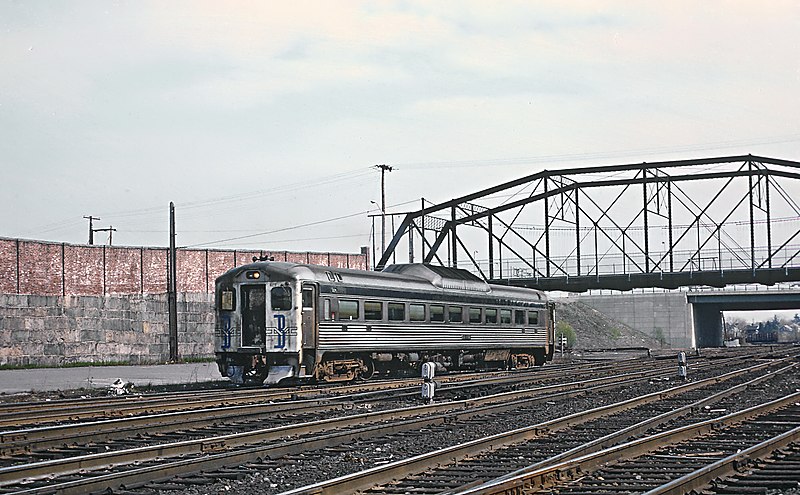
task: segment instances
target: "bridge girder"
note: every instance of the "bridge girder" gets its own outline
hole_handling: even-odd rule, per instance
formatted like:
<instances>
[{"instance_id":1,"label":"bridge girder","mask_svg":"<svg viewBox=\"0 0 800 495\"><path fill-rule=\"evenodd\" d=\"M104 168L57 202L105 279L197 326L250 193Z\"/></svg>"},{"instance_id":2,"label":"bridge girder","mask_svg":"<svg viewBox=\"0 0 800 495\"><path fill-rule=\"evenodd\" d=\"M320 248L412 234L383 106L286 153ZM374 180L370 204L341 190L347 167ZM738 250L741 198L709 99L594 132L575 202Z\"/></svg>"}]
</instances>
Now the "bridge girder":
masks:
<instances>
[{"instance_id":1,"label":"bridge girder","mask_svg":"<svg viewBox=\"0 0 800 495\"><path fill-rule=\"evenodd\" d=\"M658 280L684 280L684 273L718 271L716 279L724 279L724 272L751 271L749 278L759 283L757 275L763 272L765 280L777 280L767 272L800 267L800 207L794 199L800 178L800 162L748 155L737 156L543 171L439 204L430 205L406 214L376 266L379 271L386 265L405 236L409 238L409 261L414 262L415 242L423 254L423 261L467 268L494 282L535 287L558 285L557 280L595 279L585 287L616 288L621 274L659 286ZM561 290L587 290L565 283ZM523 223L532 216L542 221L538 224ZM464 227L470 227L479 233L464 234ZM488 247L486 259L476 255Z\"/></svg>"}]
</instances>

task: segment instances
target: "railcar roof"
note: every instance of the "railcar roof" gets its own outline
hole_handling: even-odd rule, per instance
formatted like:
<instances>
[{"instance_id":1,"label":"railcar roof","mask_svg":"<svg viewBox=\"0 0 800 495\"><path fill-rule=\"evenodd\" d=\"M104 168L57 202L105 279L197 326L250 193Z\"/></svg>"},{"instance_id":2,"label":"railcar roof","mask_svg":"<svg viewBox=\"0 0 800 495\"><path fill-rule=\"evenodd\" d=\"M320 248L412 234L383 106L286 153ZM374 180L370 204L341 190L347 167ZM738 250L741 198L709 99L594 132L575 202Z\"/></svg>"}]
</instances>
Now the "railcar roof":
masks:
<instances>
[{"instance_id":1,"label":"railcar roof","mask_svg":"<svg viewBox=\"0 0 800 495\"><path fill-rule=\"evenodd\" d=\"M221 277L237 276L245 271L258 270L272 277L312 281L327 284L355 285L365 287L385 288L389 287L433 291L453 291L477 294L490 294L497 297L546 299L543 293L537 290L489 284L466 270L425 264L397 264L388 266L384 271L380 272L287 262L275 262L268 261L251 263L234 268ZM331 275L342 277L331 281Z\"/></svg>"}]
</instances>

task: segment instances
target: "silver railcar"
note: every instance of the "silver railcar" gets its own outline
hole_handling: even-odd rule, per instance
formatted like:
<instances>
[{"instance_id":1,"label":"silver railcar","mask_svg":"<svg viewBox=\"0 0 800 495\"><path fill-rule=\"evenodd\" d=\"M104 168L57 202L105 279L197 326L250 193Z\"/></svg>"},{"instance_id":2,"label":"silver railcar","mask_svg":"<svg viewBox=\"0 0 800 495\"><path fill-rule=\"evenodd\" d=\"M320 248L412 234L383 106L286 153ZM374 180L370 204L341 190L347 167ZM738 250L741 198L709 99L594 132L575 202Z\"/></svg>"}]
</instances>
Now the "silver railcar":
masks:
<instances>
[{"instance_id":1,"label":"silver railcar","mask_svg":"<svg viewBox=\"0 0 800 495\"><path fill-rule=\"evenodd\" d=\"M216 312L215 352L220 372L235 383L254 382L269 384L288 379L327 381L368 379L377 374L403 374L417 371L423 362L432 362L441 370L521 368L543 364L552 357L554 349L553 307L541 291L488 284L465 270L419 264L391 265L382 272L376 272L279 262L256 262L232 269L216 280L215 308Z\"/></svg>"}]
</instances>

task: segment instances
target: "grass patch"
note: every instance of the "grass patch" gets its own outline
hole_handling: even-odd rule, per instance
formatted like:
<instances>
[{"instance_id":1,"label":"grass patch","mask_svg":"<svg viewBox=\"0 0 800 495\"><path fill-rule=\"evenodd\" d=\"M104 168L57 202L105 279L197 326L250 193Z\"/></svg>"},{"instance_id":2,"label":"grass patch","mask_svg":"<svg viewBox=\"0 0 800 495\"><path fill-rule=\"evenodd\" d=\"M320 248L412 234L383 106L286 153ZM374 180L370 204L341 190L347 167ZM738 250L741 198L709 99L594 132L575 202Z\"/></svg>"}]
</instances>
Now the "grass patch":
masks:
<instances>
[{"instance_id":1,"label":"grass patch","mask_svg":"<svg viewBox=\"0 0 800 495\"><path fill-rule=\"evenodd\" d=\"M180 360L179 359L179 363L196 363L215 362L217 358L213 357L187 357Z\"/></svg>"}]
</instances>

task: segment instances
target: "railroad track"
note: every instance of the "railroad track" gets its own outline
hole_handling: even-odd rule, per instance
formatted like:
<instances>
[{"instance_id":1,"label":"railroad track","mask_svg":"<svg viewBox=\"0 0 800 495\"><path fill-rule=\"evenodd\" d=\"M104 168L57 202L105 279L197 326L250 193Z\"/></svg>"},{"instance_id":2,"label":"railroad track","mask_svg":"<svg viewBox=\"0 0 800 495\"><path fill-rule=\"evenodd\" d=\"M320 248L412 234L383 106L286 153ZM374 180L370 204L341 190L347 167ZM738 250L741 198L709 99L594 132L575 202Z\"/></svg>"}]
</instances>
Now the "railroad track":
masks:
<instances>
[{"instance_id":1,"label":"railroad track","mask_svg":"<svg viewBox=\"0 0 800 495\"><path fill-rule=\"evenodd\" d=\"M39 402L5 403L0 414L0 429L6 430L32 426L58 424L71 422L110 419L160 413L190 411L205 408L222 407L304 399L387 393L417 392L418 380L396 379L334 386L309 386L280 389L253 388L201 391L77 399L68 399ZM446 385L462 384L466 387L474 388L482 384L488 387L514 383L541 382L560 379L565 370L578 368L574 366L557 366L546 369L541 368L512 372L472 373L445 375L437 378L437 382ZM581 374L586 376L592 373L606 374L615 369L613 364L602 363L581 367ZM619 365L615 371L642 367L641 363L632 362Z\"/></svg>"},{"instance_id":2,"label":"railroad track","mask_svg":"<svg viewBox=\"0 0 800 495\"><path fill-rule=\"evenodd\" d=\"M125 485L129 487L186 473L213 469L218 477L240 476L242 472L227 470L221 466L242 466L262 459L298 455L318 449L329 448L361 438L415 431L444 425L449 422L468 421L553 401L564 401L572 396L571 392L557 392L541 387L538 391L514 391L481 398L414 408L357 415L348 418L332 419L307 424L261 430L244 434L236 434L185 442L174 442L153 447L128 449L102 454L82 455L3 468L0 472L0 487L3 491L17 493L81 493ZM604 382L595 381L577 392L584 395L652 379L641 374L624 382L618 376ZM116 466L114 473L92 476L87 471L108 469L112 465ZM751 368L749 372L777 365L771 361ZM168 460L191 454L198 457L193 459Z\"/></svg>"},{"instance_id":3,"label":"railroad track","mask_svg":"<svg viewBox=\"0 0 800 495\"><path fill-rule=\"evenodd\" d=\"M188 436L185 430L206 426L215 430L211 440L201 431L197 436L199 442L214 443L232 442L241 445L260 441L260 432L291 432L294 424L301 423L297 416L304 413L318 416L321 408L340 412L349 407L350 412L359 412L353 402L322 403L318 401L301 401L255 406L227 408L122 419L93 423L21 430L0 434L3 441L0 451L6 458L6 466L12 466L29 458L57 459L112 448L96 442L121 437L124 448L136 444L140 447L149 446L158 451L172 438L169 434L161 436L160 441L140 434L145 431L149 434L160 431L171 432L181 429L180 438ZM425 413L440 413L460 410L486 404L561 394L565 392L633 382L647 376L645 370L569 383L562 383L506 392L477 399L448 402L435 405L392 410L386 414L380 413L355 414L353 419L339 418L330 425L317 420L318 432L350 424L358 424L372 417L374 421L382 421L385 415L394 418L418 416ZM222 440L221 430L246 431L241 435L230 433ZM276 422L276 412L292 413ZM197 445L184 442L181 447L190 451ZM255 431L244 422L248 419L259 428ZM235 418L235 423L225 425L225 418ZM106 457L114 457L114 452L106 452ZM275 424L270 428L265 428L271 420ZM363 396L361 405L368 403ZM263 420L264 416L271 417L269 421ZM268 433L267 438L275 438ZM84 442L81 446L76 441Z\"/></svg>"},{"instance_id":4,"label":"railroad track","mask_svg":"<svg viewBox=\"0 0 800 495\"><path fill-rule=\"evenodd\" d=\"M713 379L677 387L669 392L659 392L498 434L370 469L287 492L293 495L308 494L351 493L358 490L364 493L457 493L470 487L515 471L526 472L537 467L555 465L601 450L610 445L624 442L645 432L693 415L718 414L731 406L713 406L748 388L757 387L766 381L797 369L797 364L792 364L753 380L741 380L735 387ZM739 372L723 377L731 380L744 377ZM496 493L524 493L500 491ZM441 466L434 469L429 466Z\"/></svg>"},{"instance_id":5,"label":"railroad track","mask_svg":"<svg viewBox=\"0 0 800 495\"><path fill-rule=\"evenodd\" d=\"M735 472L728 470L724 473L715 473L716 478L710 481L704 490L709 494L742 494L753 493L755 489L766 489L778 491L789 490L800 491L800 480L797 475L800 471L800 441L796 441L782 448L771 447L772 455L750 451L744 453L747 457L736 458Z\"/></svg>"},{"instance_id":6,"label":"railroad track","mask_svg":"<svg viewBox=\"0 0 800 495\"><path fill-rule=\"evenodd\" d=\"M5 431L28 427L120 418L165 413L303 399L318 399L347 395L413 392L417 392L418 381L406 379L394 379L343 385L306 386L283 389L273 389L255 388L184 392L55 400L44 402L4 403L0 415L0 429ZM521 387L529 383L545 383L549 380L558 381L566 373L577 373L586 377L639 369L643 366L657 367L657 363L651 360L633 359L627 361L583 363L576 365L553 365L543 368L513 372L471 373L438 376L437 383L450 386L451 393L457 390L456 384L462 384L461 390L471 390L474 395L478 386L484 384L487 390L494 386L510 386L517 381ZM723 357L733 362L738 359L756 359L769 354L769 349L759 349L752 353ZM714 353L709 353L712 358L690 356L690 364L700 366L713 360Z\"/></svg>"},{"instance_id":7,"label":"railroad track","mask_svg":"<svg viewBox=\"0 0 800 495\"><path fill-rule=\"evenodd\" d=\"M608 486L614 487L617 493L645 493L649 495L681 494L704 488L719 478L731 475L752 460L769 456L774 452L787 447L796 455L800 438L800 391L783 397L718 418L697 422L645 437L572 460L554 464L541 463L530 467L523 473L458 492L467 495L485 495L530 493L557 488L559 494L586 495L608 493ZM795 460L783 457L778 470L783 476L781 486L792 480L795 488L800 480L800 473L791 469ZM714 484L727 491L735 484L722 481ZM762 489L765 485L764 480L757 480Z\"/></svg>"},{"instance_id":8,"label":"railroad track","mask_svg":"<svg viewBox=\"0 0 800 495\"><path fill-rule=\"evenodd\" d=\"M335 414L339 416L353 414L366 410L386 408L391 404L382 393L371 392L337 397L332 399L313 399L209 408L91 422L14 430L0 432L0 467L22 463L30 457L37 459L54 459L68 456L101 452L125 447L156 445L179 439L202 438L283 425L289 423L308 422ZM531 388L531 384L540 382L537 376L502 376L445 385L445 394L455 399L461 396L473 397L483 395L470 392L475 386L481 390L490 385L496 387L494 395L508 387L508 393L499 396L506 400L554 391L564 391L639 377L647 373L652 376L653 370L639 363L638 370L625 374L608 375L604 377ZM415 386L413 392L399 392L393 399L408 399L412 403L418 402L418 392ZM597 374L595 370L587 375Z\"/></svg>"}]
</instances>

